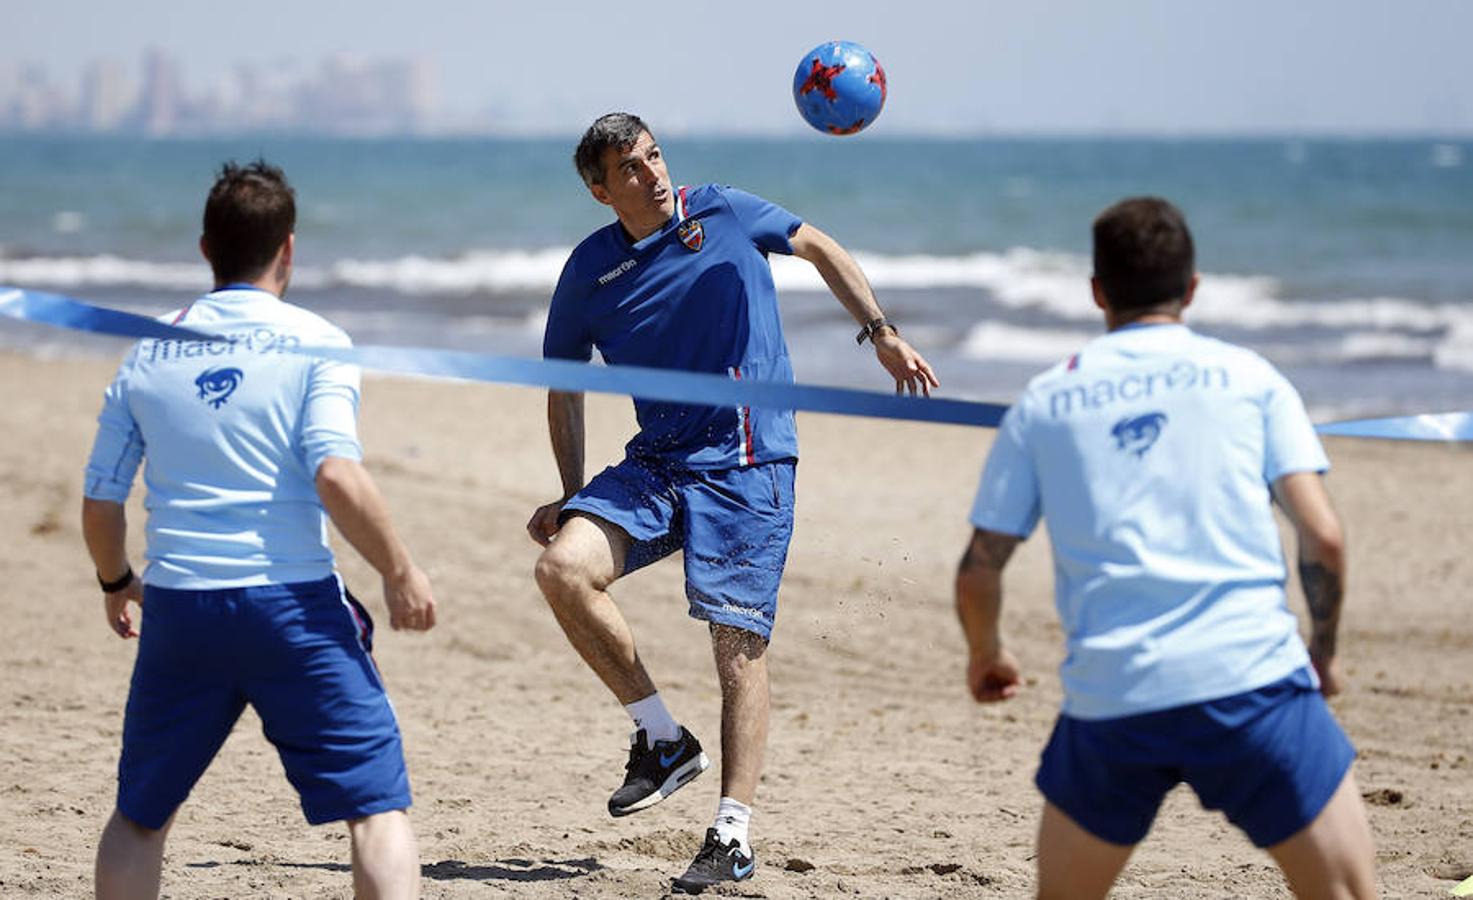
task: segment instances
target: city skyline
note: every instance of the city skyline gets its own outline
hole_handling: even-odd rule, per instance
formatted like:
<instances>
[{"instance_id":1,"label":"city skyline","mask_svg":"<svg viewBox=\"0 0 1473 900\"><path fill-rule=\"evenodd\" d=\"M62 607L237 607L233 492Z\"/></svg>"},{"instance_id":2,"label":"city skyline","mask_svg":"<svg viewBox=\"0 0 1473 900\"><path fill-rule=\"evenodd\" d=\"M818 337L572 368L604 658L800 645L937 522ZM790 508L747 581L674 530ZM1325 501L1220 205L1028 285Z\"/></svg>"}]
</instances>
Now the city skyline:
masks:
<instances>
[{"instance_id":1,"label":"city skyline","mask_svg":"<svg viewBox=\"0 0 1473 900\"><path fill-rule=\"evenodd\" d=\"M867 45L887 67L891 99L867 136L1058 134L1105 135L1473 135L1473 60L1462 44L1473 28L1473 4L1444 0L1306 0L1293 4L1254 0L1230 4L1184 4L1167 0L1044 0L1031 4L962 0L911 0L902 9L884 0L850 0L842 6L762 3L733 7L654 0L634 10L584 4L527 4L488 0L422 0L411 9L379 0L301 4L264 0L226 16L217 5L138 0L124 7L83 0L11 0L0 39L0 79L45 70L47 109L71 104L73 120L90 129L118 128L127 75L150 48L174 60L184 92L198 101L194 122L225 130L273 129L359 133L571 134L610 108L636 110L667 133L790 135L806 133L789 96L794 67L807 49L839 37ZM411 65L375 88L362 66ZM179 133L165 117L154 117L153 133ZM409 98L394 93L405 84L419 84Z\"/></svg>"},{"instance_id":2,"label":"city skyline","mask_svg":"<svg viewBox=\"0 0 1473 900\"><path fill-rule=\"evenodd\" d=\"M433 62L423 58L370 58L340 52L310 65L291 60L279 60L268 68L243 61L231 66L222 77L203 83L192 80L176 55L156 47L145 51L135 68L116 56L86 59L79 78L72 85L54 79L44 65L36 63L0 63L0 131L138 135L151 137L194 136L258 131L370 136L416 134L454 130L456 123L436 118L438 103Z\"/></svg>"}]
</instances>

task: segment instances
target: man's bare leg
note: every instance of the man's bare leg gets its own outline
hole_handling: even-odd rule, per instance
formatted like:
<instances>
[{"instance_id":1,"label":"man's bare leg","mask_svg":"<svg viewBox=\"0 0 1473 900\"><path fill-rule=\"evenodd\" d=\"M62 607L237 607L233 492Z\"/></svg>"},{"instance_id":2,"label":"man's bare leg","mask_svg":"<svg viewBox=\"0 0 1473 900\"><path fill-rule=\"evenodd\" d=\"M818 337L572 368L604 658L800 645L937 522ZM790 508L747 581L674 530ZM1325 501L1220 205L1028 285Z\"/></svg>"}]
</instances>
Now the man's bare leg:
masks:
<instances>
[{"instance_id":1,"label":"man's bare leg","mask_svg":"<svg viewBox=\"0 0 1473 900\"><path fill-rule=\"evenodd\" d=\"M1087 900L1105 897L1134 850L1134 845L1121 845L1107 842L1091 834L1051 803L1046 801L1039 830L1037 863L1038 881L1037 895L1040 900Z\"/></svg>"},{"instance_id":2,"label":"man's bare leg","mask_svg":"<svg viewBox=\"0 0 1473 900\"><path fill-rule=\"evenodd\" d=\"M354 893L357 900L413 900L419 896L420 866L416 840L408 815L402 809L350 820L347 824L351 840Z\"/></svg>"},{"instance_id":3,"label":"man's bare leg","mask_svg":"<svg viewBox=\"0 0 1473 900\"><path fill-rule=\"evenodd\" d=\"M1326 806L1310 824L1290 838L1267 849L1284 874L1291 891L1299 898L1322 898L1326 900L1359 900L1376 896L1374 864L1375 851L1363 804L1353 774L1348 772Z\"/></svg>"},{"instance_id":4,"label":"man's bare leg","mask_svg":"<svg viewBox=\"0 0 1473 900\"><path fill-rule=\"evenodd\" d=\"M173 817L160 829L149 829L132 822L115 809L100 838L94 869L95 895L100 900L152 900L159 896L163 852L168 831L173 821Z\"/></svg>"},{"instance_id":5,"label":"man's bare leg","mask_svg":"<svg viewBox=\"0 0 1473 900\"><path fill-rule=\"evenodd\" d=\"M729 626L712 624L711 629L713 650L722 693L721 745L722 749L722 794L748 806L752 805L762 768L768 734L770 697L766 655L767 642L754 633Z\"/></svg>"},{"instance_id":6,"label":"man's bare leg","mask_svg":"<svg viewBox=\"0 0 1473 900\"><path fill-rule=\"evenodd\" d=\"M769 725L769 687L765 640L750 631L713 623L710 627L715 662L722 693L722 795L715 820L700 851L683 875L674 880L676 893L699 893L713 884L750 878L756 862L748 837L751 810L761 772Z\"/></svg>"},{"instance_id":7,"label":"man's bare leg","mask_svg":"<svg viewBox=\"0 0 1473 900\"><path fill-rule=\"evenodd\" d=\"M630 538L622 529L592 516L577 515L570 517L537 561L534 576L567 638L583 659L623 704L629 704L654 694L655 688L638 656L631 630L606 589L622 572Z\"/></svg>"}]
</instances>

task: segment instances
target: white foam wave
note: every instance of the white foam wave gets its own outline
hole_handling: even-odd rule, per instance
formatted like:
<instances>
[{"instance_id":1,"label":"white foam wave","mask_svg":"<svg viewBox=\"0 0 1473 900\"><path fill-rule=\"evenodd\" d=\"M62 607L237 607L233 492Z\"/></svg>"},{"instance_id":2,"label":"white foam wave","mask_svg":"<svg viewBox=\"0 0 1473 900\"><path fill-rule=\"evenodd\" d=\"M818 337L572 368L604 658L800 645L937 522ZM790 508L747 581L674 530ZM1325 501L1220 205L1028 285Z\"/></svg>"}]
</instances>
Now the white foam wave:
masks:
<instances>
[{"instance_id":1,"label":"white foam wave","mask_svg":"<svg viewBox=\"0 0 1473 900\"><path fill-rule=\"evenodd\" d=\"M120 286L188 290L207 289L210 283L210 271L204 263L169 263L132 260L112 255L87 257L42 257L15 259L0 259L0 282L38 288L71 288L89 286Z\"/></svg>"},{"instance_id":2,"label":"white foam wave","mask_svg":"<svg viewBox=\"0 0 1473 900\"><path fill-rule=\"evenodd\" d=\"M1188 319L1198 325L1253 329L1321 328L1351 333L1340 340L1360 342L1337 348L1344 358L1431 355L1440 367L1473 369L1473 302L1433 304L1391 296L1324 301L1284 300L1279 283L1268 277L1205 273ZM961 289L983 291L989 301L1014 309L1032 311L1093 331L1100 319L1089 293L1090 260L1082 256L1017 248L1000 253L977 253L957 256L855 254L876 290ZM517 291L552 292L569 248L551 247L537 250L478 251L450 258L411 256L382 260L343 259L323 267L299 267L293 277L297 288L320 289L335 286L396 291L411 295ZM207 288L210 280L205 264L154 262L102 255L90 257L0 259L0 284L18 284L40 289L111 285L193 291ZM780 288L792 291L822 291L825 287L815 268L797 259L773 255L773 273ZM1010 348L1004 331L976 332L967 339L1001 353L1033 353L1027 349ZM1426 347L1419 341L1435 337L1440 341Z\"/></svg>"},{"instance_id":3,"label":"white foam wave","mask_svg":"<svg viewBox=\"0 0 1473 900\"><path fill-rule=\"evenodd\" d=\"M1423 362L1441 369L1473 370L1473 341L1457 343L1453 340L1373 331L1355 331L1330 339L1294 342L1254 341L1253 347L1280 365L1297 366L1387 362ZM1044 327L1025 327L995 322L981 322L971 327L957 347L962 356L980 361L1028 363L1042 367L1066 359L1104 331L1102 327L1092 330Z\"/></svg>"},{"instance_id":4,"label":"white foam wave","mask_svg":"<svg viewBox=\"0 0 1473 900\"><path fill-rule=\"evenodd\" d=\"M1092 331L1024 328L995 322L984 322L972 327L958 347L963 355L980 360L1023 362L1040 364L1066 358L1074 353L1083 345L1100 334L1103 329Z\"/></svg>"},{"instance_id":5,"label":"white foam wave","mask_svg":"<svg viewBox=\"0 0 1473 900\"><path fill-rule=\"evenodd\" d=\"M467 293L475 291L552 290L572 248L549 248L536 251L498 251L477 252L454 258L438 259L416 256L384 261L362 260L345 260L334 264L329 271L329 280L333 283L358 287L386 288L407 293Z\"/></svg>"}]
</instances>

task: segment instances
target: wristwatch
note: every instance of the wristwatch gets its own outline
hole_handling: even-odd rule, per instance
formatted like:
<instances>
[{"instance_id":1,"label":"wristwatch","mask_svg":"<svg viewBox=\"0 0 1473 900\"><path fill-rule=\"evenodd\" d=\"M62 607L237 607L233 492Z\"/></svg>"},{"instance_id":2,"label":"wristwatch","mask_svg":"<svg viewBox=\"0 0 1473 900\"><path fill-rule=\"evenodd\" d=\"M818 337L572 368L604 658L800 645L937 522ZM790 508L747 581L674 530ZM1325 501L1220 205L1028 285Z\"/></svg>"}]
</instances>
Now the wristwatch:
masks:
<instances>
[{"instance_id":1,"label":"wristwatch","mask_svg":"<svg viewBox=\"0 0 1473 900\"><path fill-rule=\"evenodd\" d=\"M99 585L104 593L115 593L126 588L134 581L135 575L130 565L123 575L113 581L107 581L103 579L99 572L97 576Z\"/></svg>"},{"instance_id":2,"label":"wristwatch","mask_svg":"<svg viewBox=\"0 0 1473 900\"><path fill-rule=\"evenodd\" d=\"M867 321L856 337L856 342L861 345L866 339L873 340L880 330L888 328L898 336L899 332L898 327L883 316Z\"/></svg>"}]
</instances>

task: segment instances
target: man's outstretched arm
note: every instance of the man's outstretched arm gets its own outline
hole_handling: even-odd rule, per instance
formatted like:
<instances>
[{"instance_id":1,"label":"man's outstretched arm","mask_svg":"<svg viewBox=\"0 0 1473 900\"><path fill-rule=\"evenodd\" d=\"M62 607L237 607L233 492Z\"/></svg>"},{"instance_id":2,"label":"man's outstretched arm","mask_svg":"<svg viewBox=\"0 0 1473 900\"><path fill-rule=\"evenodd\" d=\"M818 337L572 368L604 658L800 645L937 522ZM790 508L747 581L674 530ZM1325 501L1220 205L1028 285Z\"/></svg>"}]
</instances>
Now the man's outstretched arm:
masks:
<instances>
[{"instance_id":1,"label":"man's outstretched arm","mask_svg":"<svg viewBox=\"0 0 1473 900\"><path fill-rule=\"evenodd\" d=\"M868 329L871 324L884 318L869 282L853 257L831 237L806 222L790 237L789 242L795 255L813 264L833 294L857 322ZM930 364L901 337L895 327L888 324L870 331L870 337L880 363L895 380L897 392L922 393L928 395L931 387L938 387L939 383Z\"/></svg>"},{"instance_id":2,"label":"man's outstretched arm","mask_svg":"<svg viewBox=\"0 0 1473 900\"><path fill-rule=\"evenodd\" d=\"M1322 682L1322 690L1328 696L1338 693L1342 687L1337 657L1337 636L1344 595L1346 571L1345 541L1342 526L1333 508L1321 476L1314 472L1300 472L1283 476L1274 485L1275 496L1295 528L1298 544L1298 569L1311 620L1309 654Z\"/></svg>"},{"instance_id":3,"label":"man's outstretched arm","mask_svg":"<svg viewBox=\"0 0 1473 900\"><path fill-rule=\"evenodd\" d=\"M1002 604L1002 571L1021 539L1015 536L980 529L976 529L959 565L955 585L956 609L969 650L968 687L978 703L1008 699L1014 695L1021 680L1016 660L1003 646L1000 634L1000 616Z\"/></svg>"},{"instance_id":4,"label":"man's outstretched arm","mask_svg":"<svg viewBox=\"0 0 1473 900\"><path fill-rule=\"evenodd\" d=\"M382 577L385 601L390 613L390 625L395 629L429 630L435 623L435 603L428 577L417 567L393 527L386 504L367 470L355 460L329 456L318 467L315 479L318 494L330 518L344 537Z\"/></svg>"}]
</instances>

